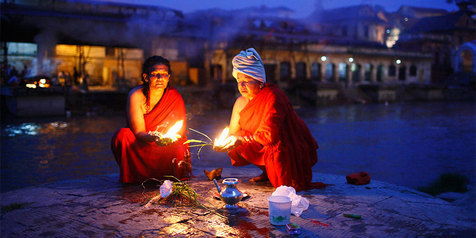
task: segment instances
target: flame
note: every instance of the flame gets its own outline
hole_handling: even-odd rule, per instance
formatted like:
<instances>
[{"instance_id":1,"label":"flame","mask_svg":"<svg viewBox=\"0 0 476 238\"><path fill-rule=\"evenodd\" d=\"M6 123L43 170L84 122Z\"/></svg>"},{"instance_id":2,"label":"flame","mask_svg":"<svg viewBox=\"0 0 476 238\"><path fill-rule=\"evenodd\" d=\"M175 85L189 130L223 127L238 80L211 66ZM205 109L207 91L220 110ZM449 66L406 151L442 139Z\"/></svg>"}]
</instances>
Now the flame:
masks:
<instances>
[{"instance_id":1,"label":"flame","mask_svg":"<svg viewBox=\"0 0 476 238\"><path fill-rule=\"evenodd\" d=\"M228 136L229 134L229 129L227 126L222 132L218 139L215 139L214 144L214 146L219 147L223 147L225 148L231 145L233 145L236 140L236 137L232 136Z\"/></svg>"},{"instance_id":2,"label":"flame","mask_svg":"<svg viewBox=\"0 0 476 238\"><path fill-rule=\"evenodd\" d=\"M215 139L214 144L216 146L224 146L225 144L225 140L227 137L229 133L229 129L227 126L222 132L218 139Z\"/></svg>"},{"instance_id":3,"label":"flame","mask_svg":"<svg viewBox=\"0 0 476 238\"><path fill-rule=\"evenodd\" d=\"M171 138L175 139L181 137L176 133L182 128L183 124L183 120L179 120L175 125L170 128L168 132L164 135L164 137Z\"/></svg>"}]
</instances>

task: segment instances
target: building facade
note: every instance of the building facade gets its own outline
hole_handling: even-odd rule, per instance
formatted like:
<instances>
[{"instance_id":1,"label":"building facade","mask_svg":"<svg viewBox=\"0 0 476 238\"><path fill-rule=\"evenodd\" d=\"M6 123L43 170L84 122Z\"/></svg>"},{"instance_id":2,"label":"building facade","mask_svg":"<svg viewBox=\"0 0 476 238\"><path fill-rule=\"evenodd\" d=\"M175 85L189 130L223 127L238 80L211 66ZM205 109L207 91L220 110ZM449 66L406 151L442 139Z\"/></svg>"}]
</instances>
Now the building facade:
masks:
<instances>
[{"instance_id":1,"label":"building facade","mask_svg":"<svg viewBox=\"0 0 476 238\"><path fill-rule=\"evenodd\" d=\"M235 10L223 10L215 9L186 14L174 9L128 4L82 1L9 1L2 3L2 32L2 51L4 68L9 64L21 69L26 67L30 75L46 74L55 77L80 75L80 80L87 75L91 85L109 88L131 87L140 83L141 62L150 55L163 55L171 61L173 72L173 83L180 85L209 85L225 84L233 81L231 59L241 50L252 47L258 50L265 64L268 80L290 90L298 85L312 85L323 88L354 88L363 85L391 86L438 83L451 73L451 55L462 43L474 41L474 26L473 11L462 11L451 13L441 10L404 7L393 13L386 12L382 7L363 5L328 10L318 9L307 18L298 20L292 17L292 10L285 8L269 8L264 6ZM447 21L444 30L438 22Z\"/></svg>"}]
</instances>

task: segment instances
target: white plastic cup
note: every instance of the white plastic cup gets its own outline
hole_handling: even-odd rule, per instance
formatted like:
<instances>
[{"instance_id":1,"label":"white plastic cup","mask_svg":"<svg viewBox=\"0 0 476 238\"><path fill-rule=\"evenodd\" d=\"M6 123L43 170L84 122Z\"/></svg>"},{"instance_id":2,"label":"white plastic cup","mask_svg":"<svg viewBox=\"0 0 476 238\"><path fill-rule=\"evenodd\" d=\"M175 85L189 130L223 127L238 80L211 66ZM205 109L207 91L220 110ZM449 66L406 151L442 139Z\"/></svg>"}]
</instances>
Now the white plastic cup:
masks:
<instances>
[{"instance_id":1,"label":"white plastic cup","mask_svg":"<svg viewBox=\"0 0 476 238\"><path fill-rule=\"evenodd\" d=\"M269 198L268 196L269 208L269 219L271 224L274 225L285 225L289 223L290 223L291 209L291 203L292 205L291 199L287 196L270 196Z\"/></svg>"}]
</instances>

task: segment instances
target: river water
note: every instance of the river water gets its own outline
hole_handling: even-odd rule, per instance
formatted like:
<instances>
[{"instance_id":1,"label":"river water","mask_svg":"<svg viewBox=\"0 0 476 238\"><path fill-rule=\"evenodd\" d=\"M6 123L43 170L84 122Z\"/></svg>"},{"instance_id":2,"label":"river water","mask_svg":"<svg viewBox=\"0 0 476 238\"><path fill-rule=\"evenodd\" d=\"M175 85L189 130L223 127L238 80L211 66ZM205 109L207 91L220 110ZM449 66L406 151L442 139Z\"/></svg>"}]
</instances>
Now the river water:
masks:
<instances>
[{"instance_id":1,"label":"river water","mask_svg":"<svg viewBox=\"0 0 476 238\"><path fill-rule=\"evenodd\" d=\"M474 185L476 176L476 104L469 102L421 102L412 103L345 105L318 107L303 107L295 109L306 123L320 146L318 151L319 161L313 168L314 171L342 175L342 180L335 183L345 182L345 175L366 170L374 179L415 188L427 185L435 180L443 173L457 173L465 175ZM110 151L110 140L115 130L124 125L125 120L122 113L108 114L85 117L2 120L1 155L1 192L25 187L59 181L82 178L98 175L118 173L119 169ZM230 115L230 110L218 110L194 115L188 114L188 127L206 134L213 138L227 125ZM198 157L196 148L192 158L193 168L220 167L232 170L229 159L222 153L215 152L209 147L203 147ZM206 140L208 139L189 129L189 138Z\"/></svg>"}]
</instances>

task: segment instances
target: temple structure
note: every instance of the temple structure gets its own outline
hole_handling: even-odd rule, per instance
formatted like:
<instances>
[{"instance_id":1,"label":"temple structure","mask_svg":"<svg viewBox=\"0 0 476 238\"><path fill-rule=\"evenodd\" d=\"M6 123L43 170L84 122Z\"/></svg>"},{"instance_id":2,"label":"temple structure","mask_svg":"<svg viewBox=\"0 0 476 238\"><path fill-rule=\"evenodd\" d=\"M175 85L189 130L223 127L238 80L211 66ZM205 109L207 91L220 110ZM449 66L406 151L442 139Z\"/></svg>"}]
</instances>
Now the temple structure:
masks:
<instances>
[{"instance_id":1,"label":"temple structure","mask_svg":"<svg viewBox=\"0 0 476 238\"><path fill-rule=\"evenodd\" d=\"M431 9L402 6L397 12L388 12L380 6L361 5L327 10L317 9L307 17L300 19L293 17L293 11L285 7L273 8L265 6L234 10L209 9L185 14L179 10L162 7L106 2L54 0L40 1L25 1L17 0L2 2L2 85L8 84L7 68L25 69L24 76L48 75L63 85L68 81L75 85L87 77L89 86L113 89L128 89L140 83L139 77L143 60L150 55L161 55L171 60L174 72L173 81L174 85L196 85L213 87L233 82L231 60L240 50L253 46L261 54L267 71L267 78L289 92L312 101L319 100L336 99L340 94L351 95L358 91L373 92L378 101L396 100L398 88L408 85L445 85L447 79L458 70L475 75L474 33L476 29L473 6L466 1L459 1L462 10L452 13L441 9Z\"/></svg>"}]
</instances>

